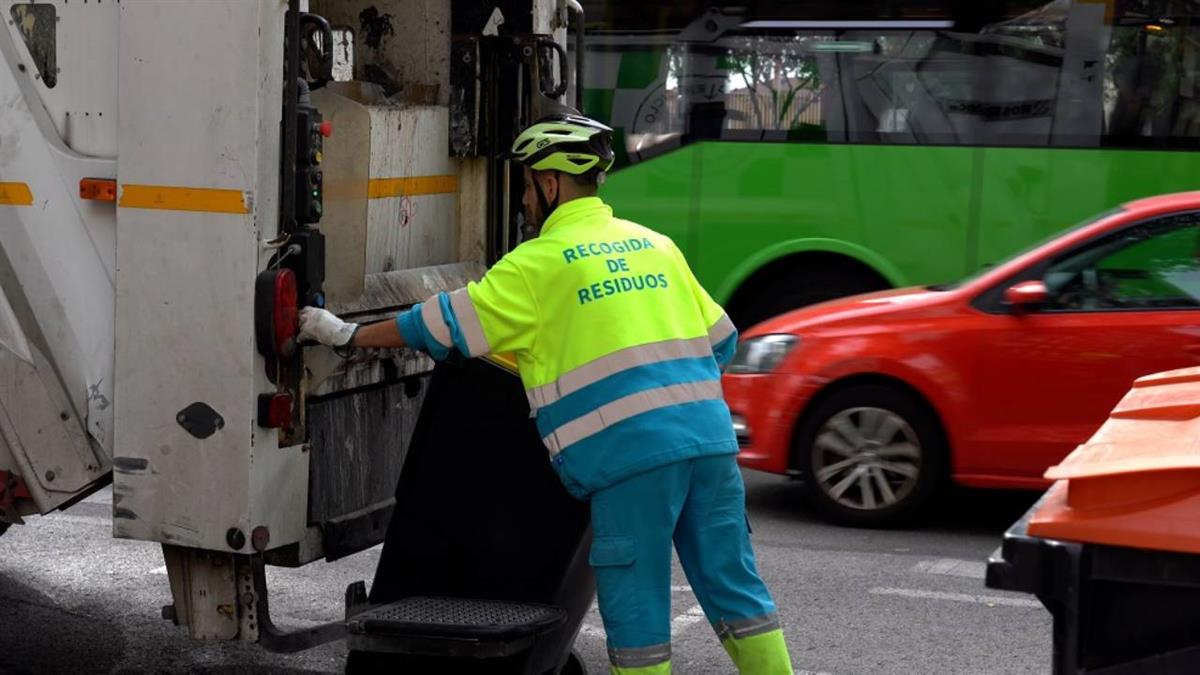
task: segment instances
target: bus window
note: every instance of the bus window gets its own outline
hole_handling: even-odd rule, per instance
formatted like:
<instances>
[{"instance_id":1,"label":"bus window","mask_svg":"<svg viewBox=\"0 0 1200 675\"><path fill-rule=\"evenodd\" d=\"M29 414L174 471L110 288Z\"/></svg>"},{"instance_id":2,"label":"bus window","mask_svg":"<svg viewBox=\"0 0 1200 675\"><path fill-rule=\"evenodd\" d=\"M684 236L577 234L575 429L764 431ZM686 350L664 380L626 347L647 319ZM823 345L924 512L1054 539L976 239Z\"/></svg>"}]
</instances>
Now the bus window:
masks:
<instances>
[{"instance_id":1,"label":"bus window","mask_svg":"<svg viewBox=\"0 0 1200 675\"><path fill-rule=\"evenodd\" d=\"M646 13L653 25L639 24L624 2L604 3L608 15L630 26L592 25L585 110L617 127L628 160L639 161L699 139L907 144L1094 147L1193 144L1200 133L1200 85L1196 77L1200 35L1183 0L1127 0L1107 9L1105 4L1054 0L1050 2L1009 2L990 14L925 11L920 19L808 20L813 8L773 3L762 9L673 7L670 12Z\"/></svg>"},{"instance_id":2,"label":"bus window","mask_svg":"<svg viewBox=\"0 0 1200 675\"><path fill-rule=\"evenodd\" d=\"M1200 57L1200 26L1195 25L1195 17L1180 13L1172 16L1154 15L1147 17L1119 17L1112 27L1104 60L1103 102L1106 145L1142 146L1150 139L1159 139L1163 142L1193 140L1200 135L1200 85L1196 78L1197 61ZM1168 10L1181 7L1184 3L1166 3Z\"/></svg>"}]
</instances>

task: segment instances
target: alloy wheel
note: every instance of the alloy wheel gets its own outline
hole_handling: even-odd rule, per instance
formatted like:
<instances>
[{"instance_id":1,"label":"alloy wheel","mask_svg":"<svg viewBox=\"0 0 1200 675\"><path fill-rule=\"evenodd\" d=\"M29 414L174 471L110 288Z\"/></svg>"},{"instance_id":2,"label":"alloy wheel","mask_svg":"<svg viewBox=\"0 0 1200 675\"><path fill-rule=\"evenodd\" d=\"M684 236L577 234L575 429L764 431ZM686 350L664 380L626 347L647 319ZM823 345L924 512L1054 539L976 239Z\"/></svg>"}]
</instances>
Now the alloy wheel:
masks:
<instances>
[{"instance_id":1,"label":"alloy wheel","mask_svg":"<svg viewBox=\"0 0 1200 675\"><path fill-rule=\"evenodd\" d=\"M876 407L856 407L843 410L830 417L818 431L812 445L813 475L821 490L838 504L851 509L870 511L889 507L905 499L916 487L920 476L922 452L919 438L907 421L892 411Z\"/></svg>"}]
</instances>

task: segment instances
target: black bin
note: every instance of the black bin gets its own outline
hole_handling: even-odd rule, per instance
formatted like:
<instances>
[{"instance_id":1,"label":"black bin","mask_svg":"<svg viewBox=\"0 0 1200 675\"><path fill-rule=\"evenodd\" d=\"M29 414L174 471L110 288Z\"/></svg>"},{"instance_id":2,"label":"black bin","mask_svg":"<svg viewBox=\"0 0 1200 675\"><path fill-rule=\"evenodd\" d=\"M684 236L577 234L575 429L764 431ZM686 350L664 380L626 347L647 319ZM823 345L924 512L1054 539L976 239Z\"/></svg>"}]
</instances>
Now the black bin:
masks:
<instances>
[{"instance_id":1,"label":"black bin","mask_svg":"<svg viewBox=\"0 0 1200 675\"><path fill-rule=\"evenodd\" d=\"M986 578L987 587L1034 594L1053 615L1053 672L1058 674L1133 675L1200 672L1200 556L1178 553L1045 539L1028 535L1028 522L1046 500L1045 496L1005 533L1002 544L989 559Z\"/></svg>"},{"instance_id":2,"label":"black bin","mask_svg":"<svg viewBox=\"0 0 1200 675\"><path fill-rule=\"evenodd\" d=\"M596 591L587 556L591 538L588 505L569 496L553 471L531 417L523 388L517 376L486 361L440 363L434 371L396 491L396 502L367 606L356 608L348 590L348 672L432 673L531 675L584 672L572 651L572 644Z\"/></svg>"}]
</instances>

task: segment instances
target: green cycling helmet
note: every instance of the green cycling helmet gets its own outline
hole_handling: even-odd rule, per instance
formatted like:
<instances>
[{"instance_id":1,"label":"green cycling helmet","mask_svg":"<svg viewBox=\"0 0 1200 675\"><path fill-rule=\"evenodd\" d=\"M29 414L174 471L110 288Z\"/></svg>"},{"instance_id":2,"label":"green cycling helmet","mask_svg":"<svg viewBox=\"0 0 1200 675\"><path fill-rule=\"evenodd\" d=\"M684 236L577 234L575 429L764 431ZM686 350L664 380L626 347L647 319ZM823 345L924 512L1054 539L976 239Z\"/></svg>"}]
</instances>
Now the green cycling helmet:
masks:
<instances>
[{"instance_id":1,"label":"green cycling helmet","mask_svg":"<svg viewBox=\"0 0 1200 675\"><path fill-rule=\"evenodd\" d=\"M516 161L538 171L555 170L574 175L582 175L594 170L601 172L607 171L615 161L611 144L612 128L596 121L576 114L554 114L539 120L519 134L506 158Z\"/></svg>"}]
</instances>

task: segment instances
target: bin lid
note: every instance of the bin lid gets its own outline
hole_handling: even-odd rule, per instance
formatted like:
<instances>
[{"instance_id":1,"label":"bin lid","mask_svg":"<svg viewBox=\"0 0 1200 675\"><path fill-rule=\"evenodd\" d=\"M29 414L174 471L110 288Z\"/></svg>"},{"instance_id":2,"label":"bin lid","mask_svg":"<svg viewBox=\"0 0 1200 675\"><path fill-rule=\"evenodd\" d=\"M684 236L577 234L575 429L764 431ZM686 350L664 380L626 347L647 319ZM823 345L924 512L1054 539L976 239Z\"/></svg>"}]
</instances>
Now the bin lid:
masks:
<instances>
[{"instance_id":1,"label":"bin lid","mask_svg":"<svg viewBox=\"0 0 1200 675\"><path fill-rule=\"evenodd\" d=\"M1200 367L1166 372L1139 378L1093 437L1044 474L1057 482L1050 496L1030 521L1029 534L1043 537L1156 549L1200 553L1200 459Z\"/></svg>"},{"instance_id":2,"label":"bin lid","mask_svg":"<svg viewBox=\"0 0 1200 675\"><path fill-rule=\"evenodd\" d=\"M484 357L484 359L512 373L518 373L518 362L515 354L510 352L489 354Z\"/></svg>"}]
</instances>

